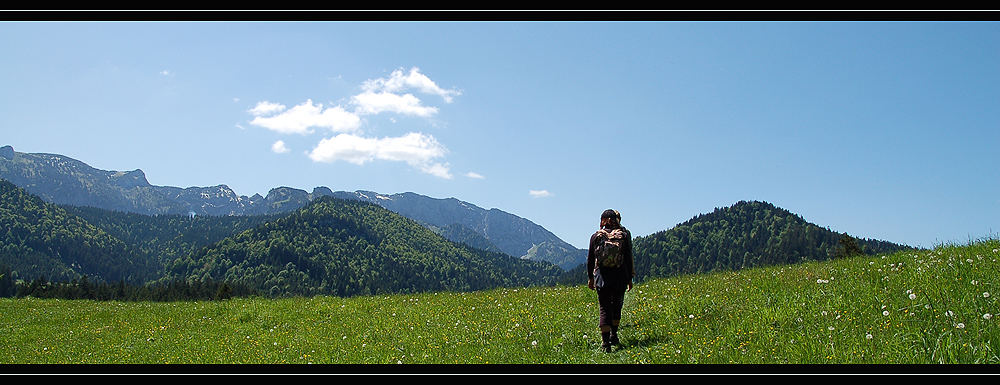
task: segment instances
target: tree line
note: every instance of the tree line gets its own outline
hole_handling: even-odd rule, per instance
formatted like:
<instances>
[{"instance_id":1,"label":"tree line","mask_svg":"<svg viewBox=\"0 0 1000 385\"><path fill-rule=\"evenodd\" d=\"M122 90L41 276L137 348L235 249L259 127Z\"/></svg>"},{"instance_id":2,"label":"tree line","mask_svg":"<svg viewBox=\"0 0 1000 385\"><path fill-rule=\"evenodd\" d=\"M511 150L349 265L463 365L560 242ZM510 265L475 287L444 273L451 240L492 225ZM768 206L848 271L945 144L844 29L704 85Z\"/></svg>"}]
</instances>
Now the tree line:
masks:
<instances>
[{"instance_id":1,"label":"tree line","mask_svg":"<svg viewBox=\"0 0 1000 385\"><path fill-rule=\"evenodd\" d=\"M13 280L10 266L0 264L0 298L33 298L110 301L158 301L224 300L235 297L264 296L261 292L227 282L208 280L203 281L199 280L187 281L178 280L161 283L139 285L121 280L114 282L92 280L86 275L67 281L49 281L43 276L29 281Z\"/></svg>"}]
</instances>

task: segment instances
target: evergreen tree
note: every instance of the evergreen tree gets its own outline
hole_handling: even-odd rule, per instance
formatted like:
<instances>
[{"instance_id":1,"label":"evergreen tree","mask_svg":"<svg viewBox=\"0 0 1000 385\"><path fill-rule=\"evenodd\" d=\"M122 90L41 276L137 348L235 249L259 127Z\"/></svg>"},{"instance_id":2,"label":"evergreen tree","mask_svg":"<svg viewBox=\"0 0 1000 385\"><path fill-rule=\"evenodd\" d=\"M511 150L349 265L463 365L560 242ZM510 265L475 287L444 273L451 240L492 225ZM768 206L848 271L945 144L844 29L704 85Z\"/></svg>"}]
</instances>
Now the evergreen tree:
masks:
<instances>
[{"instance_id":1,"label":"evergreen tree","mask_svg":"<svg viewBox=\"0 0 1000 385\"><path fill-rule=\"evenodd\" d=\"M15 283L13 279L13 274L11 269L8 265L4 264L0 264L0 297L12 297L16 295L16 287Z\"/></svg>"},{"instance_id":2,"label":"evergreen tree","mask_svg":"<svg viewBox=\"0 0 1000 385\"><path fill-rule=\"evenodd\" d=\"M838 241L838 246L834 254L834 258L841 258L864 254L863 249L855 238L845 233Z\"/></svg>"}]
</instances>

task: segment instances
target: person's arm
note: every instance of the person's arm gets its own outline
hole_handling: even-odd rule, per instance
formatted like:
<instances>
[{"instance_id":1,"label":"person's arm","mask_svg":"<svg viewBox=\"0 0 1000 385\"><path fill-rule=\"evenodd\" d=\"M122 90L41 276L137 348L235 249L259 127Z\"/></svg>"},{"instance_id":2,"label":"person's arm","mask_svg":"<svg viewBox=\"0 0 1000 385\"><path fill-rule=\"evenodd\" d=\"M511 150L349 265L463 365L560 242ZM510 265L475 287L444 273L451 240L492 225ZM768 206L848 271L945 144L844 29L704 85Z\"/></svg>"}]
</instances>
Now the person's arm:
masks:
<instances>
[{"instance_id":1,"label":"person's arm","mask_svg":"<svg viewBox=\"0 0 1000 385\"><path fill-rule=\"evenodd\" d=\"M627 256L626 260L627 260L628 267L632 277L636 276L634 265L632 242L631 234L629 233L627 236L627 242L628 246L626 250Z\"/></svg>"},{"instance_id":2,"label":"person's arm","mask_svg":"<svg viewBox=\"0 0 1000 385\"><path fill-rule=\"evenodd\" d=\"M633 255L632 244L632 240L631 233L626 230L626 236L625 261L626 267L630 273L628 286L628 290L631 290L632 286L632 281L636 275L635 272Z\"/></svg>"},{"instance_id":3,"label":"person's arm","mask_svg":"<svg viewBox=\"0 0 1000 385\"><path fill-rule=\"evenodd\" d=\"M588 287L592 289L594 288L594 274L595 262L596 258L594 252L594 237L592 234L589 244L587 259L587 267L588 283Z\"/></svg>"}]
</instances>

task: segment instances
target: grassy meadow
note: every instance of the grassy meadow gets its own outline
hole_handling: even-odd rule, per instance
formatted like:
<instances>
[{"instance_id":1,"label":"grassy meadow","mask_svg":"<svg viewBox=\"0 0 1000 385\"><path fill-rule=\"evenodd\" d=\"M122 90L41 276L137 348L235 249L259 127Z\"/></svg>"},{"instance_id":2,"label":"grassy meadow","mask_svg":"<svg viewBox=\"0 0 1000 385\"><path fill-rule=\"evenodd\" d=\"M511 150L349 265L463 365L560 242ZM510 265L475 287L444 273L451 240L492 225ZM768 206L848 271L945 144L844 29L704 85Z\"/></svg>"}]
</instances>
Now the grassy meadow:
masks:
<instances>
[{"instance_id":1,"label":"grassy meadow","mask_svg":"<svg viewBox=\"0 0 1000 385\"><path fill-rule=\"evenodd\" d=\"M622 346L609 354L599 350L596 294L582 285L456 293L446 292L345 298L327 297L277 299L243 298L214 302L110 302L24 299L0 299L0 363L249 364L548 364L605 363L628 364L829 364L871 364L1000 363L1000 320L994 317L1000 310L995 296L1000 295L1000 240L985 240L963 245L944 245L927 250L652 280L637 284L626 296L621 332Z\"/></svg>"}]
</instances>

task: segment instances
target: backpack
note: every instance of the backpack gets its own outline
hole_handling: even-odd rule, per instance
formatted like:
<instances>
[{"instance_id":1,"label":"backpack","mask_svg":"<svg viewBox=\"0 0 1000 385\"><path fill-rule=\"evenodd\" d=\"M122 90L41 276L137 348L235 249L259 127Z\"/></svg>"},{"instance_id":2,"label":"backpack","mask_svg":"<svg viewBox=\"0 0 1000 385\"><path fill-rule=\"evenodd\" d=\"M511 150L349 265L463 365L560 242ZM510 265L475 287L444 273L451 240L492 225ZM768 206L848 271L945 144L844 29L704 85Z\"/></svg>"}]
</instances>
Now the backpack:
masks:
<instances>
[{"instance_id":1,"label":"backpack","mask_svg":"<svg viewBox=\"0 0 1000 385\"><path fill-rule=\"evenodd\" d=\"M598 231L599 236L595 248L595 254L598 267L603 267L616 268L621 266L623 261L623 248L625 244L625 233L622 228L613 229L609 231L603 228Z\"/></svg>"}]
</instances>

